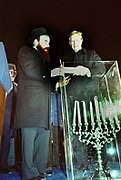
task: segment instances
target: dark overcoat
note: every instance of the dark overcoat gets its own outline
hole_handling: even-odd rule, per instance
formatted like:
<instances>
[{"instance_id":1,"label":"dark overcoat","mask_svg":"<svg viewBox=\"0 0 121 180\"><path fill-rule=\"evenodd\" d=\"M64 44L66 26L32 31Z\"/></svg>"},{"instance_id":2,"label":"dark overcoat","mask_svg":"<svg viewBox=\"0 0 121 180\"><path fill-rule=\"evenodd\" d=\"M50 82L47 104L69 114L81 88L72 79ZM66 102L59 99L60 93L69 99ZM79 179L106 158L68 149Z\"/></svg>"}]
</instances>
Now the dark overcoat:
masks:
<instances>
[{"instance_id":1,"label":"dark overcoat","mask_svg":"<svg viewBox=\"0 0 121 180\"><path fill-rule=\"evenodd\" d=\"M43 127L48 129L49 127L49 112L50 89L50 70L49 65L46 60L46 58L41 52L36 50L36 49L25 46L20 49L18 57L18 83L17 100L16 104L15 121L15 128L32 127Z\"/></svg>"},{"instance_id":2,"label":"dark overcoat","mask_svg":"<svg viewBox=\"0 0 121 180\"><path fill-rule=\"evenodd\" d=\"M94 97L99 91L99 80L101 76L105 73L105 66L99 55L94 51L96 50L88 50L83 48L82 50L76 53L73 51L69 54L63 57L64 65L67 66L76 66L81 65L85 67L89 68L89 69L91 73L91 77L83 76L71 76L71 80L69 84L67 86L67 95L73 94L75 98L75 96L81 97L80 98L80 100L84 100L88 101Z\"/></svg>"}]
</instances>

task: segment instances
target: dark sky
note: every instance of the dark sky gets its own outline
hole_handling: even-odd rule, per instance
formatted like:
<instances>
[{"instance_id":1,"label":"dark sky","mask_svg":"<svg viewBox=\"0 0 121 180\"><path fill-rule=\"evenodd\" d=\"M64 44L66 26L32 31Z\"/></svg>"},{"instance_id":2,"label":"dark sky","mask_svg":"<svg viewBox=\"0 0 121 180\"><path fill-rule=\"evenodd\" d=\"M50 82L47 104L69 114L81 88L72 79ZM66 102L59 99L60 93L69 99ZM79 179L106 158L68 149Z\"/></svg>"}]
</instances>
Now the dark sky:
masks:
<instances>
[{"instance_id":1,"label":"dark sky","mask_svg":"<svg viewBox=\"0 0 121 180\"><path fill-rule=\"evenodd\" d=\"M22 45L26 44L26 40L28 37L32 29L39 26L45 26L52 35L53 35L52 46L54 60L58 60L60 58L69 51L68 38L68 34L70 31L75 29L83 31L84 41L83 46L88 49L95 49L100 56L104 59L116 60L121 61L121 1L119 0L64 0L13 0L9 1L1 0L0 3L0 41L3 41L6 49L8 60L10 62L15 62L17 65L17 57L19 49Z\"/></svg>"}]
</instances>

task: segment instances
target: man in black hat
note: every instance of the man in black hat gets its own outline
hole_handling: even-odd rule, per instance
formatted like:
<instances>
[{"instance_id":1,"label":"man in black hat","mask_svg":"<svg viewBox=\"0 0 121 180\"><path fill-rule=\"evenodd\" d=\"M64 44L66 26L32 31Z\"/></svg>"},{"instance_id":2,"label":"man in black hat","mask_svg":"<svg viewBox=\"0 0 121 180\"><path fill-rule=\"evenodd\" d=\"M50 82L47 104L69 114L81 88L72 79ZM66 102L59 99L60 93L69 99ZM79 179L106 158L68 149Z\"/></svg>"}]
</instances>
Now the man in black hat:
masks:
<instances>
[{"instance_id":1,"label":"man in black hat","mask_svg":"<svg viewBox=\"0 0 121 180\"><path fill-rule=\"evenodd\" d=\"M25 46L20 49L18 56L18 84L17 103L16 107L15 128L22 128L22 147L23 151L22 158L22 179L24 180L37 179L35 180L42 179L46 179L46 167L48 156L48 147L50 131L49 128L49 110L50 84L50 66L49 49L50 37L47 32L45 28L41 27L34 29L31 33L31 37L28 39L32 47Z\"/></svg>"}]
</instances>

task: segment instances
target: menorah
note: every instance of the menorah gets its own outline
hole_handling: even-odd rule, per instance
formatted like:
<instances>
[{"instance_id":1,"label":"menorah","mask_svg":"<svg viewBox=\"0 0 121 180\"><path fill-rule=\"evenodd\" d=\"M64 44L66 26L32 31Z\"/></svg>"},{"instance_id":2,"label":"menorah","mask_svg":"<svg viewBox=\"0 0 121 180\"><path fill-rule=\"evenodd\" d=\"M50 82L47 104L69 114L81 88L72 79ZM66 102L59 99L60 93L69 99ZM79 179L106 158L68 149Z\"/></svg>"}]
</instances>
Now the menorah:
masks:
<instances>
[{"instance_id":1,"label":"menorah","mask_svg":"<svg viewBox=\"0 0 121 180\"><path fill-rule=\"evenodd\" d=\"M74 107L73 120L72 129L73 133L77 135L79 139L79 141L84 143L87 145L91 144L96 149L98 157L99 171L99 176L100 180L107 180L108 178L105 172L103 167L103 163L101 155L102 151L101 150L105 143L110 143L114 138L115 140L117 132L120 131L120 122L118 118L118 113L116 109L118 109L116 103L115 105L110 101L109 103L105 98L105 103L103 102L104 103L99 102L98 98L96 95L94 98L94 102L90 101L89 106L89 113L87 113L85 100L84 102L83 100L81 103L83 111L82 114L83 117L81 117L81 113L79 100L74 102ZM89 114L89 117L86 115ZM119 103L118 106L119 108Z\"/></svg>"},{"instance_id":2,"label":"menorah","mask_svg":"<svg viewBox=\"0 0 121 180\"><path fill-rule=\"evenodd\" d=\"M83 77L81 70L81 63L68 62L61 64L60 68L57 68L52 71L52 77L56 76L60 76L60 88L62 104L63 125L65 154L66 166L67 180L78 180L85 179L87 180L92 179L96 179L92 175L98 174L98 179L103 180L107 180L110 173L108 173L104 167L103 162L102 150L105 144L110 143L115 141L118 144L117 135L120 130L121 110L121 83L119 70L118 66L117 61L106 61L96 62L96 66L94 61L85 61L83 65L84 66L90 69L90 77L86 73ZM87 153L82 151L83 145L88 146L88 145L96 149L97 155L98 169L98 173L93 171L88 172L89 167L87 166L88 162L90 163L90 167L94 167L92 161L95 161L95 157L89 162L90 159L87 159L85 155ZM68 74L72 77L68 86L64 81ZM86 165L82 163L87 162ZM84 160L82 159L84 154ZM76 149L78 145L78 150ZM83 155L80 153L84 153ZM118 145L117 146L118 151Z\"/></svg>"}]
</instances>

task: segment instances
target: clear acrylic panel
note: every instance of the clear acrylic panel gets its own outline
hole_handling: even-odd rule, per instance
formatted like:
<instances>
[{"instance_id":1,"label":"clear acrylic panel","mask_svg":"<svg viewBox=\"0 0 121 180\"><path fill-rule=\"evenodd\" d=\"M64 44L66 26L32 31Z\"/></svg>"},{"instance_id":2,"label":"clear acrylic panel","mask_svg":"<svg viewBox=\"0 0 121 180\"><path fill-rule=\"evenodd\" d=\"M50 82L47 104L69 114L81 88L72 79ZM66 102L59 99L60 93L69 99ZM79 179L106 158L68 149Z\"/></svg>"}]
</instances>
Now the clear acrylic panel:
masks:
<instances>
[{"instance_id":1,"label":"clear acrylic panel","mask_svg":"<svg viewBox=\"0 0 121 180\"><path fill-rule=\"evenodd\" d=\"M116 61L102 61L98 62L94 61L87 61L82 64L71 62L66 62L62 63L62 67L68 67L63 76L61 76L60 81L62 85L60 89L61 93L63 120L64 144L65 152L66 166L67 180L87 180L92 179L96 180L101 179L101 180L114 179L121 179L121 138L120 126L121 118L121 83L118 65ZM80 66L84 66L90 69L90 74L73 75L80 70ZM71 79L68 85L63 86L64 78L69 76Z\"/></svg>"}]
</instances>

